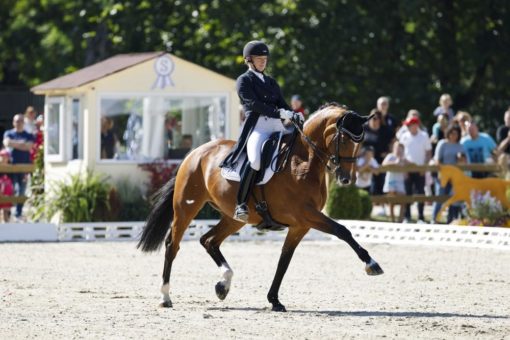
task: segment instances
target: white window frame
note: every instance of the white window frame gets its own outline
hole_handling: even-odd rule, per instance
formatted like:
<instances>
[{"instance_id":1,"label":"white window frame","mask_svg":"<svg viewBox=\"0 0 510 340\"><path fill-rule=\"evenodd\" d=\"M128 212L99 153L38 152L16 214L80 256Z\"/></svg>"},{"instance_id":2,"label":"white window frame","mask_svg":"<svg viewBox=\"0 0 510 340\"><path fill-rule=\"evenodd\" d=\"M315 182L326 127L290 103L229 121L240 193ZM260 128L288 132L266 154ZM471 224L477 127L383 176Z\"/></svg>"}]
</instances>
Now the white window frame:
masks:
<instances>
[{"instance_id":1,"label":"white window frame","mask_svg":"<svg viewBox=\"0 0 510 340\"><path fill-rule=\"evenodd\" d=\"M49 115L49 106L52 104L60 104L58 117L59 121L59 154L48 154L48 149L49 142L48 129L45 125L44 138L44 145L45 159L49 162L65 162L64 132L65 124L64 114L66 106L66 101L64 96L58 96L53 97L46 97L45 104L45 112ZM48 116L44 121L49 122Z\"/></svg>"},{"instance_id":2,"label":"white window frame","mask_svg":"<svg viewBox=\"0 0 510 340\"><path fill-rule=\"evenodd\" d=\"M66 140L67 144L66 155L65 159L70 162L83 160L85 151L84 148L85 141L84 140L84 113L83 96L69 96L68 99L67 112L66 116L68 117L66 124ZM82 143L82 155L75 159L72 159L73 152L72 137L73 105L73 101L76 99L79 100L79 124L81 124L81 128L78 129L78 135L79 143Z\"/></svg>"},{"instance_id":3,"label":"white window frame","mask_svg":"<svg viewBox=\"0 0 510 340\"><path fill-rule=\"evenodd\" d=\"M103 164L146 164L148 161L134 160L101 159L101 142L100 138L101 124L101 99L117 99L122 100L130 97L163 97L171 99L179 99L191 97L202 97L206 98L215 97L223 97L225 100L225 137L227 140L230 136L230 92L210 92L176 93L167 94L163 93L158 94L145 92L125 92L119 93L103 92L97 94L96 107L97 116L96 119L95 139L96 143L96 163ZM178 164L182 163L183 159L173 159L164 161L168 164Z\"/></svg>"}]
</instances>

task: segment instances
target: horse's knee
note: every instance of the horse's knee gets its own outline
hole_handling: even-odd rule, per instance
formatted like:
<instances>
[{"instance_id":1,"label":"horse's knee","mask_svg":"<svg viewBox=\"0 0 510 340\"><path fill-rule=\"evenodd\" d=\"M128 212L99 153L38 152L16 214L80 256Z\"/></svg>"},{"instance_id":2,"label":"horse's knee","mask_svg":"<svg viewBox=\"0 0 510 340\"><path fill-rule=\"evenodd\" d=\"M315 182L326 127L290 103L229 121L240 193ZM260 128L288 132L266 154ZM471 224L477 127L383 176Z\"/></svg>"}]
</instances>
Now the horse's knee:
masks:
<instances>
[{"instance_id":1,"label":"horse's knee","mask_svg":"<svg viewBox=\"0 0 510 340\"><path fill-rule=\"evenodd\" d=\"M200 237L200 241L199 239L201 245L207 250L209 242L208 239L209 239L207 235L204 235Z\"/></svg>"}]
</instances>

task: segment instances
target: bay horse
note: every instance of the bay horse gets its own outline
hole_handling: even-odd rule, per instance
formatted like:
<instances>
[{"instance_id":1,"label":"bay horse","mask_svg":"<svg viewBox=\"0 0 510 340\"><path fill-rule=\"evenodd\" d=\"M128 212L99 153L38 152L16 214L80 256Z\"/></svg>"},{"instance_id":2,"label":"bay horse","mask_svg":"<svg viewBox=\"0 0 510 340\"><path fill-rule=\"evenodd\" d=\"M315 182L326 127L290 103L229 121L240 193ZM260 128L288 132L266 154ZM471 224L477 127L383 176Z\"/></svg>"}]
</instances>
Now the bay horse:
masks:
<instances>
[{"instance_id":1,"label":"bay horse","mask_svg":"<svg viewBox=\"0 0 510 340\"><path fill-rule=\"evenodd\" d=\"M296 247L311 228L336 236L348 243L365 265L365 269L368 275L378 275L384 273L376 261L371 258L368 252L357 243L348 229L322 213L327 197L326 168L333 164L337 179L344 185L350 184L355 177L355 162L360 143L363 139L363 125L370 117L363 117L341 106L331 104L320 109L305 123L300 136L296 139L290 161L282 172L275 173L272 179L265 185L266 199L274 220L287 225L288 229L275 275L267 297L274 311L287 311L278 298L279 289ZM224 300L230 289L233 271L219 249L225 239L242 228L244 223L232 219L239 184L222 178L219 165L232 148L234 141L219 140L209 142L195 149L183 160L175 177L162 187L147 220L137 247L146 252L158 250L164 239L165 255L161 289L162 297L160 307L172 307L169 282L172 264L185 231L195 216L207 202L221 213L221 220L200 238L200 242L219 268L223 279L215 285L217 298ZM255 225L261 222L261 218L256 212L253 200L249 200L249 223Z\"/></svg>"}]
</instances>

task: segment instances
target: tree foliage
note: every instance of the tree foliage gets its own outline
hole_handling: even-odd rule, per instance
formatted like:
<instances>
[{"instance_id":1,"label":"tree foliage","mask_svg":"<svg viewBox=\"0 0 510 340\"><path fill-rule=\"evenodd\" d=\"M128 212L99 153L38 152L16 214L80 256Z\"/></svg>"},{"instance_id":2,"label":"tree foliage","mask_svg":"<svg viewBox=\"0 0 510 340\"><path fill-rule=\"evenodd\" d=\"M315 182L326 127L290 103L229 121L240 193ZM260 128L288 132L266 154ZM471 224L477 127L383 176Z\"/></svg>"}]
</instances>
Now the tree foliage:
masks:
<instances>
[{"instance_id":1,"label":"tree foliage","mask_svg":"<svg viewBox=\"0 0 510 340\"><path fill-rule=\"evenodd\" d=\"M487 126L497 124L491 117L500 117L509 104L510 92L510 2L503 0L441 0L385 1L381 2L350 0L283 0L264 2L241 0L162 0L158 1L140 0L2 0L0 7L0 83L34 85L80 68L119 53L164 50L234 78L245 69L240 56L244 43L253 39L264 39L272 49L269 73L276 77L282 85L285 94L302 93L311 109L326 101L337 100L365 114L373 107L378 96L386 94L393 98L392 111L401 118L409 108L416 108L427 116L436 107L439 95L444 92L452 93L456 109L465 109L483 118Z\"/></svg>"}]
</instances>

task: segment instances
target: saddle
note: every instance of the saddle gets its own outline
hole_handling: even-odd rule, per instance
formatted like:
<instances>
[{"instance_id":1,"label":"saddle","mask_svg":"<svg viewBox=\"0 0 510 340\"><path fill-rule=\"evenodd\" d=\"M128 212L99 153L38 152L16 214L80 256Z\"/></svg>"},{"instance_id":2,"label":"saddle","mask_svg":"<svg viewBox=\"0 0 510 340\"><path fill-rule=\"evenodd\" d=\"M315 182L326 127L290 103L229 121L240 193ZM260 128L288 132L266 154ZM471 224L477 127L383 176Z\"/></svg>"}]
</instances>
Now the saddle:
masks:
<instances>
[{"instance_id":1,"label":"saddle","mask_svg":"<svg viewBox=\"0 0 510 340\"><path fill-rule=\"evenodd\" d=\"M256 185L264 185L271 179L277 169L277 165L281 163L281 159L280 150L287 139L285 134L275 132L263 143L261 151L261 168L258 172L257 176L255 180ZM233 167L223 167L221 170L221 174L225 179L239 183L243 167L248 163L249 163L246 152L242 152Z\"/></svg>"},{"instance_id":2,"label":"saddle","mask_svg":"<svg viewBox=\"0 0 510 340\"><path fill-rule=\"evenodd\" d=\"M263 185L267 183L272 178L274 174L283 171L291 154L297 135L297 131L295 130L288 134L276 132L272 134L263 144L261 151L261 167L256 176L255 183L260 189L261 197L260 201L255 194L255 185L251 190L251 195L254 199L256 212L264 219L255 227L260 230L272 230L277 231L282 230L288 226L274 220L271 215L269 209L265 196ZM222 168L221 174L225 179L240 182L240 173L250 164L245 151L239 157L234 167L230 168L226 167Z\"/></svg>"}]
</instances>

